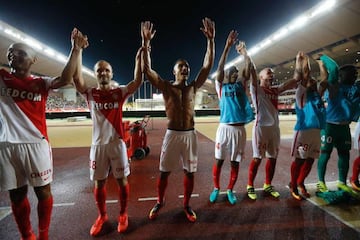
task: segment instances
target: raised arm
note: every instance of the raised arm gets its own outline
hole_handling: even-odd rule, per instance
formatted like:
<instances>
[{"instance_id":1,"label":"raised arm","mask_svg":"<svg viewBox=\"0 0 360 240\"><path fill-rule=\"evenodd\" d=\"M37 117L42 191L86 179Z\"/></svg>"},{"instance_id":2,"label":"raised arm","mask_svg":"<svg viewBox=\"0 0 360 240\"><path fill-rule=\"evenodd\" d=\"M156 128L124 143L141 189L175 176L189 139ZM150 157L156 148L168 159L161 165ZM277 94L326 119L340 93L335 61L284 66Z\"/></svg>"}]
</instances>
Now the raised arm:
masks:
<instances>
[{"instance_id":1,"label":"raised arm","mask_svg":"<svg viewBox=\"0 0 360 240\"><path fill-rule=\"evenodd\" d=\"M245 79L247 82L250 78L251 80L250 84L254 87L257 87L258 84L259 86L258 75L256 71L256 67L253 61L249 55L248 55L246 47L245 42L239 42L239 43L236 47L237 51L243 55L244 56L245 66L243 74L244 79Z\"/></svg>"},{"instance_id":2,"label":"raised arm","mask_svg":"<svg viewBox=\"0 0 360 240\"><path fill-rule=\"evenodd\" d=\"M210 72L212 68L214 63L215 51L215 44L214 40L215 36L215 24L212 20L208 18L204 18L202 21L204 27L200 28L204 35L206 36L207 40L207 48L203 63L203 65L200 70L194 82L195 86L195 88L200 88L204 83L207 79Z\"/></svg>"},{"instance_id":3,"label":"raised arm","mask_svg":"<svg viewBox=\"0 0 360 240\"><path fill-rule=\"evenodd\" d=\"M296 88L297 84L298 84L298 80L293 78L294 79L291 79L281 84L278 89L279 93L282 93L288 90Z\"/></svg>"},{"instance_id":4,"label":"raised arm","mask_svg":"<svg viewBox=\"0 0 360 240\"><path fill-rule=\"evenodd\" d=\"M303 52L299 51L296 56L295 61L295 68L293 76L293 78L298 80L299 81L303 79L302 67L302 63L301 56L302 58L302 53Z\"/></svg>"},{"instance_id":5,"label":"raised arm","mask_svg":"<svg viewBox=\"0 0 360 240\"><path fill-rule=\"evenodd\" d=\"M279 85L278 90L279 94L280 94L288 90L296 88L299 81L303 81L304 79L304 71L303 67L305 63L304 62L304 53L299 51L296 57L296 64L294 76L293 78ZM304 86L306 86L306 80L304 83Z\"/></svg>"},{"instance_id":6,"label":"raised arm","mask_svg":"<svg viewBox=\"0 0 360 240\"><path fill-rule=\"evenodd\" d=\"M52 83L51 88L55 88L53 89L59 88L71 83L77 69L79 58L81 58L82 52L82 50L88 46L89 45L87 37L82 34L77 28L74 28L71 34L71 39L72 47L69 55L68 60L62 72L61 76L56 78Z\"/></svg>"},{"instance_id":7,"label":"raised arm","mask_svg":"<svg viewBox=\"0 0 360 240\"><path fill-rule=\"evenodd\" d=\"M78 92L83 93L88 87L83 77L82 70L82 53L81 51L77 58L76 69L75 73L73 75L73 79L75 87L76 88ZM72 35L73 42L82 41L82 40L86 40L87 44L82 48L84 48L88 46L88 40L86 36L84 35L79 31L76 33L78 34Z\"/></svg>"},{"instance_id":8,"label":"raised arm","mask_svg":"<svg viewBox=\"0 0 360 240\"><path fill-rule=\"evenodd\" d=\"M250 56L248 55L246 46L245 42L241 41L236 45L236 49L238 53L244 57L245 64L243 73L242 75L245 81L247 81L251 78L249 77L254 77L255 74L255 79L257 79L255 68L255 66Z\"/></svg>"},{"instance_id":9,"label":"raised arm","mask_svg":"<svg viewBox=\"0 0 360 240\"><path fill-rule=\"evenodd\" d=\"M294 79L298 82L300 81L301 85L305 87L307 86L307 81L309 78L309 73L310 75L309 69L304 65L306 65L306 61L304 52L300 51L298 51L298 52L295 59L295 68L293 78Z\"/></svg>"},{"instance_id":10,"label":"raised arm","mask_svg":"<svg viewBox=\"0 0 360 240\"><path fill-rule=\"evenodd\" d=\"M311 76L311 74L310 59L308 55L304 53L303 55L302 66L302 70L303 78L305 81L306 87L312 87L314 85L314 81L316 82ZM317 87L316 88L317 90Z\"/></svg>"},{"instance_id":11,"label":"raised arm","mask_svg":"<svg viewBox=\"0 0 360 240\"><path fill-rule=\"evenodd\" d=\"M319 59L315 61L318 63L318 64L320 72L320 76L319 93L322 97L324 93L328 86L328 80L327 82L328 75L327 71L322 60Z\"/></svg>"},{"instance_id":12,"label":"raised arm","mask_svg":"<svg viewBox=\"0 0 360 240\"><path fill-rule=\"evenodd\" d=\"M156 71L152 69L151 64L151 56L150 58L151 47L150 43L152 39L155 35L156 31L154 28L153 23L149 21L146 21L141 23L141 32L143 51L142 57L143 61L142 68L145 75L152 85L161 90L163 90L165 86L164 80L162 79Z\"/></svg>"},{"instance_id":13,"label":"raised arm","mask_svg":"<svg viewBox=\"0 0 360 240\"><path fill-rule=\"evenodd\" d=\"M295 65L294 78L296 80L303 86L309 90L314 91L318 91L317 81L311 77L311 73L310 60L308 55L301 51L299 51L296 57Z\"/></svg>"},{"instance_id":14,"label":"raised arm","mask_svg":"<svg viewBox=\"0 0 360 240\"><path fill-rule=\"evenodd\" d=\"M310 82L310 73L309 60L307 56L304 52L300 51L299 51L296 56L295 65L295 69L293 78L283 83L279 86L278 91L280 94L285 91L291 89L296 88L299 81L300 81L303 86L307 87L308 81Z\"/></svg>"},{"instance_id":15,"label":"raised arm","mask_svg":"<svg viewBox=\"0 0 360 240\"><path fill-rule=\"evenodd\" d=\"M220 82L223 82L225 74L224 72L224 68L226 60L227 60L228 54L231 48L231 46L233 46L237 40L238 35L237 31L233 30L231 30L227 38L224 49L220 58L217 69L216 80Z\"/></svg>"},{"instance_id":16,"label":"raised arm","mask_svg":"<svg viewBox=\"0 0 360 240\"><path fill-rule=\"evenodd\" d=\"M329 56L322 54L320 57L320 59L323 63L327 72L327 80L329 84L338 84L339 68L338 64L331 58Z\"/></svg>"},{"instance_id":17,"label":"raised arm","mask_svg":"<svg viewBox=\"0 0 360 240\"><path fill-rule=\"evenodd\" d=\"M142 65L141 60L141 56L143 49L143 47L140 47L137 52L136 54L135 61L134 76L134 80L133 80L127 84L127 89L130 94L134 93L141 85L143 81L143 75L141 69L142 68L141 65Z\"/></svg>"},{"instance_id":18,"label":"raised arm","mask_svg":"<svg viewBox=\"0 0 360 240\"><path fill-rule=\"evenodd\" d=\"M322 96L327 88L328 89L331 88L330 93L330 98L338 93L338 77L339 71L337 63L332 59L326 55L320 54L319 58L317 60L318 65L319 63L320 75L320 82L319 91Z\"/></svg>"}]
</instances>

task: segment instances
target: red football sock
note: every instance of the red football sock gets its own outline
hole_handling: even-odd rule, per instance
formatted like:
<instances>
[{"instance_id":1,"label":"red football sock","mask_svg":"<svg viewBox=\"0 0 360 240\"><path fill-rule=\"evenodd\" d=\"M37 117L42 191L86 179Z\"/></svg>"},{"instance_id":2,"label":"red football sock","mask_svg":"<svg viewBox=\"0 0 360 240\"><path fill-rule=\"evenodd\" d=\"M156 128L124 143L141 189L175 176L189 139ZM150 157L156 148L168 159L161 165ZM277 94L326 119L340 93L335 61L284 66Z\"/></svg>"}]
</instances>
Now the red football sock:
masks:
<instances>
[{"instance_id":1,"label":"red football sock","mask_svg":"<svg viewBox=\"0 0 360 240\"><path fill-rule=\"evenodd\" d=\"M95 187L94 190L94 195L97 207L98 207L99 214L102 216L106 215L106 187L104 186L100 188Z\"/></svg>"},{"instance_id":2,"label":"red football sock","mask_svg":"<svg viewBox=\"0 0 360 240\"><path fill-rule=\"evenodd\" d=\"M270 159L267 159L265 170L266 172L266 176L265 183L267 184L271 184L271 182L272 182L275 171L276 161L276 159L272 158L273 159L268 158Z\"/></svg>"},{"instance_id":3,"label":"red football sock","mask_svg":"<svg viewBox=\"0 0 360 240\"><path fill-rule=\"evenodd\" d=\"M50 197L44 200L40 200L38 203L37 212L38 210L39 225L38 230L39 228L39 240L46 240L48 239L48 235L51 218L51 216L53 205L53 196L50 196Z\"/></svg>"},{"instance_id":4,"label":"red football sock","mask_svg":"<svg viewBox=\"0 0 360 240\"><path fill-rule=\"evenodd\" d=\"M304 182L306 178L309 174L312 168L313 162L314 164L314 159L306 159L302 166L300 171L300 175L299 175L297 180L298 186L299 184L304 185Z\"/></svg>"},{"instance_id":5,"label":"red football sock","mask_svg":"<svg viewBox=\"0 0 360 240\"><path fill-rule=\"evenodd\" d=\"M299 176L302 164L299 162L295 160L294 160L291 165L291 186L292 188L296 188L297 186L297 180Z\"/></svg>"},{"instance_id":6,"label":"red football sock","mask_svg":"<svg viewBox=\"0 0 360 240\"><path fill-rule=\"evenodd\" d=\"M120 207L120 214L127 212L127 207L129 196L129 185L128 183L124 186L119 186L119 191Z\"/></svg>"},{"instance_id":7,"label":"red football sock","mask_svg":"<svg viewBox=\"0 0 360 240\"><path fill-rule=\"evenodd\" d=\"M253 186L254 186L254 180L257 174L258 168L260 164L260 160L257 160L253 159L250 164L249 166L248 181L248 185Z\"/></svg>"},{"instance_id":8,"label":"red football sock","mask_svg":"<svg viewBox=\"0 0 360 240\"><path fill-rule=\"evenodd\" d=\"M239 169L239 165L231 165L231 169L230 176L229 185L228 183L227 189L231 189L232 190L237 180L238 176Z\"/></svg>"},{"instance_id":9,"label":"red football sock","mask_svg":"<svg viewBox=\"0 0 360 240\"><path fill-rule=\"evenodd\" d=\"M213 166L212 170L214 185L215 188L220 189L220 178L221 168L217 166L216 162Z\"/></svg>"},{"instance_id":10,"label":"red football sock","mask_svg":"<svg viewBox=\"0 0 360 240\"><path fill-rule=\"evenodd\" d=\"M183 203L184 207L189 206L189 202L191 197L192 191L193 193L194 181L194 176L188 177L190 176L186 175L184 177L183 183L184 181L184 199Z\"/></svg>"},{"instance_id":11,"label":"red football sock","mask_svg":"<svg viewBox=\"0 0 360 240\"><path fill-rule=\"evenodd\" d=\"M161 177L159 178L157 183L158 195L158 202L162 204L164 200L165 191L168 183L168 176L164 177Z\"/></svg>"},{"instance_id":12,"label":"red football sock","mask_svg":"<svg viewBox=\"0 0 360 240\"><path fill-rule=\"evenodd\" d=\"M12 202L11 205L13 215L18 226L18 228L23 239L31 236L32 234L32 228L30 220L30 215L31 209L29 201L27 197L25 197L22 201L16 204Z\"/></svg>"}]
</instances>

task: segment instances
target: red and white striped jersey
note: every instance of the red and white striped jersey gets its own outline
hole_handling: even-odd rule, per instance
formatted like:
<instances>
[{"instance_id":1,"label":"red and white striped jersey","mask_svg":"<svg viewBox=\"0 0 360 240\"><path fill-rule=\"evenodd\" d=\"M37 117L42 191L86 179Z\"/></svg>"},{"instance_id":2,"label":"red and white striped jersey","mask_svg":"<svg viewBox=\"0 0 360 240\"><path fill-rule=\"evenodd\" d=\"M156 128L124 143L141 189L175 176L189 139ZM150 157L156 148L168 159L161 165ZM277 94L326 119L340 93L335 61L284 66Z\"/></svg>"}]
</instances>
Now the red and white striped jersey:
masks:
<instances>
[{"instance_id":1,"label":"red and white striped jersey","mask_svg":"<svg viewBox=\"0 0 360 240\"><path fill-rule=\"evenodd\" d=\"M122 122L123 115L122 110L123 105L126 100L129 96L128 92L126 87L122 86L107 91L94 88L90 88L83 94L87 101L93 123L92 136L92 144L95 145L106 144L119 138L124 138L124 132Z\"/></svg>"},{"instance_id":2,"label":"red and white striped jersey","mask_svg":"<svg viewBox=\"0 0 360 240\"><path fill-rule=\"evenodd\" d=\"M45 111L48 94L53 78L47 77L30 76L24 79L19 79L10 73L3 69L0 69L0 142L23 143L32 143L41 142L44 138L48 140Z\"/></svg>"}]
</instances>

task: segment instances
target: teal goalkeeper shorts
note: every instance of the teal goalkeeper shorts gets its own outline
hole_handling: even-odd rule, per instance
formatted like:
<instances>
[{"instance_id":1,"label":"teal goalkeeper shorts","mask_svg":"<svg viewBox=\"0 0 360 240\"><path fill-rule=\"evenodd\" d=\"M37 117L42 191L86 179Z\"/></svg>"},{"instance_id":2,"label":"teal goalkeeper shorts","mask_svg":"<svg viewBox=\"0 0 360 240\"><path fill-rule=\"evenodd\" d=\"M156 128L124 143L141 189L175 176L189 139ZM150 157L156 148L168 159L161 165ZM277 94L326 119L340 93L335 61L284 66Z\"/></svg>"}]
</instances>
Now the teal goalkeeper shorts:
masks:
<instances>
[{"instance_id":1,"label":"teal goalkeeper shorts","mask_svg":"<svg viewBox=\"0 0 360 240\"><path fill-rule=\"evenodd\" d=\"M342 125L327 123L325 129L321 130L321 151L325 151L330 152L332 151L334 147L339 151L350 151L352 146L352 139L349 124Z\"/></svg>"}]
</instances>

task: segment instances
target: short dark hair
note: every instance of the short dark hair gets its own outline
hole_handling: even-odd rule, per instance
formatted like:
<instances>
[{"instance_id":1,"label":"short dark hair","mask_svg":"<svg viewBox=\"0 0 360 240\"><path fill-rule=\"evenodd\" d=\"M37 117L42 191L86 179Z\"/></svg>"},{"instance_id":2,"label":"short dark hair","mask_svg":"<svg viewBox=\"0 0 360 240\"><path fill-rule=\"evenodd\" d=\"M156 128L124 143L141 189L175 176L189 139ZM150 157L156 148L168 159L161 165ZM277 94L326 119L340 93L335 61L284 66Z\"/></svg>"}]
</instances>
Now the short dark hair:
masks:
<instances>
[{"instance_id":1,"label":"short dark hair","mask_svg":"<svg viewBox=\"0 0 360 240\"><path fill-rule=\"evenodd\" d=\"M226 72L227 76L229 76L233 74L234 72L238 72L238 70L235 66L231 66Z\"/></svg>"},{"instance_id":2,"label":"short dark hair","mask_svg":"<svg viewBox=\"0 0 360 240\"><path fill-rule=\"evenodd\" d=\"M339 82L348 85L353 85L355 82L357 78L357 68L355 65L349 64L345 64L347 65L342 65L339 69Z\"/></svg>"}]
</instances>

